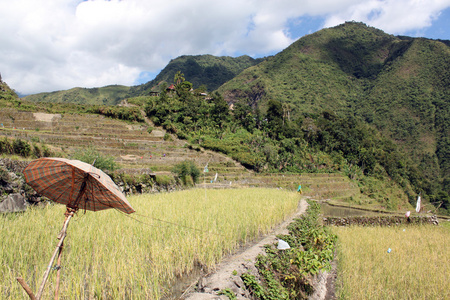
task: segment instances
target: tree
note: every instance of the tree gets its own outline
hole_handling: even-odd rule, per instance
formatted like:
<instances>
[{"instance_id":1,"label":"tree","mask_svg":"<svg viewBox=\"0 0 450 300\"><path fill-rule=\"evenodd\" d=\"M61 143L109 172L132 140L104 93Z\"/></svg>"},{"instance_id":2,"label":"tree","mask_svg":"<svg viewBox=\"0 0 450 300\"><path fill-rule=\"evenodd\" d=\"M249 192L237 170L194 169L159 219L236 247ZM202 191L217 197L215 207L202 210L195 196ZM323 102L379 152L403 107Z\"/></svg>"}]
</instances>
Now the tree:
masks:
<instances>
[{"instance_id":1,"label":"tree","mask_svg":"<svg viewBox=\"0 0 450 300\"><path fill-rule=\"evenodd\" d=\"M254 115L250 106L239 102L238 102L234 104L233 115L236 123L241 126L245 128L248 131L252 133L256 126L256 116Z\"/></svg>"},{"instance_id":2,"label":"tree","mask_svg":"<svg viewBox=\"0 0 450 300\"><path fill-rule=\"evenodd\" d=\"M222 95L217 92L214 92L212 96L212 100L211 101L213 105L210 112L210 115L213 120L216 124L220 125L221 129L223 127L223 123L228 122L229 116L229 108L227 103L222 96Z\"/></svg>"},{"instance_id":3,"label":"tree","mask_svg":"<svg viewBox=\"0 0 450 300\"><path fill-rule=\"evenodd\" d=\"M177 71L174 77L174 82L177 87L180 83L181 83L185 81L184 75L181 71Z\"/></svg>"},{"instance_id":4,"label":"tree","mask_svg":"<svg viewBox=\"0 0 450 300\"><path fill-rule=\"evenodd\" d=\"M179 84L176 85L176 91L178 96L184 100L190 96L190 90L191 90L193 86L191 82L187 81L184 81Z\"/></svg>"},{"instance_id":5,"label":"tree","mask_svg":"<svg viewBox=\"0 0 450 300\"><path fill-rule=\"evenodd\" d=\"M283 118L283 108L281 102L276 100L271 99L268 103L268 108L266 116L268 124L269 133L270 137L277 139L278 139L280 134L282 133L284 125Z\"/></svg>"}]
</instances>

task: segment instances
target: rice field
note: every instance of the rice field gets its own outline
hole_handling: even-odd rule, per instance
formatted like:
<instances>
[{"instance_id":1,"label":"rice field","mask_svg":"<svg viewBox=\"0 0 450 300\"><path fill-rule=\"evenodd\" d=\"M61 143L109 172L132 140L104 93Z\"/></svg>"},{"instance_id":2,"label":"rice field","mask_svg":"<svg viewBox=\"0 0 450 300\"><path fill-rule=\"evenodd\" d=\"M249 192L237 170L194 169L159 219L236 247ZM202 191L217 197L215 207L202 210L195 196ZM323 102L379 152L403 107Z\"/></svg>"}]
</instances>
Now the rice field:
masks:
<instances>
[{"instance_id":1,"label":"rice field","mask_svg":"<svg viewBox=\"0 0 450 300\"><path fill-rule=\"evenodd\" d=\"M450 226L440 226L424 225L422 226L377 227L333 227L333 232L338 235L338 281L337 294L339 299L450 299Z\"/></svg>"},{"instance_id":2,"label":"rice field","mask_svg":"<svg viewBox=\"0 0 450 300\"><path fill-rule=\"evenodd\" d=\"M267 189L208 190L195 189L171 193L132 196L127 199L137 212L128 216L112 209L98 212L80 211L70 222L63 250L60 289L60 299L158 299L166 294L171 284L177 277L190 272L196 264L210 270L227 254L231 253L243 244L265 234L297 209L299 197L296 193L283 190ZM41 208L32 208L21 214L0 215L0 232L1 236L0 253L0 299L27 299L26 294L15 278L22 276L34 292L38 290L45 270L58 241L56 237L62 227L65 209L63 205L56 204ZM53 298L56 273L51 271L42 299Z\"/></svg>"}]
</instances>

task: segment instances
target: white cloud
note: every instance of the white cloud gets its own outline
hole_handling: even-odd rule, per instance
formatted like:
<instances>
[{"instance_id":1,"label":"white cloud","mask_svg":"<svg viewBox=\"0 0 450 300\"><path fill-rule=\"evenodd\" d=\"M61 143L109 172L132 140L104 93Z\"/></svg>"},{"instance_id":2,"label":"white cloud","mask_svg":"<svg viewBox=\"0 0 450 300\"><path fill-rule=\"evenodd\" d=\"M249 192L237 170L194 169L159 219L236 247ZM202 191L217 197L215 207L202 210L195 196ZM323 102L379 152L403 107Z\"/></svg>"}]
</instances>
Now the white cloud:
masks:
<instances>
[{"instance_id":1,"label":"white cloud","mask_svg":"<svg viewBox=\"0 0 450 300\"><path fill-rule=\"evenodd\" d=\"M331 27L342 23L347 20L361 21L367 24L385 31L392 34L402 34L408 31L416 30L431 26L433 20L437 18L442 10L450 7L450 0L370 0L368 1L362 0L354 4L346 7L329 15L325 23L325 27Z\"/></svg>"},{"instance_id":2,"label":"white cloud","mask_svg":"<svg viewBox=\"0 0 450 300\"><path fill-rule=\"evenodd\" d=\"M76 86L89 87L117 84L133 85L142 72L156 72L165 66L170 59L186 54L236 55L245 53L254 56L269 55L282 50L296 39L289 31L288 22L306 16L323 17L325 26L333 26L348 20L362 21L391 33L399 33L428 26L441 10L450 6L450 0L387 0L383 1L369 0L278 0L231 0L225 1L187 0L95 0L91 1L71 0L0 0L0 46L0 71L5 81L13 88L23 93L33 93L71 88Z\"/></svg>"}]
</instances>

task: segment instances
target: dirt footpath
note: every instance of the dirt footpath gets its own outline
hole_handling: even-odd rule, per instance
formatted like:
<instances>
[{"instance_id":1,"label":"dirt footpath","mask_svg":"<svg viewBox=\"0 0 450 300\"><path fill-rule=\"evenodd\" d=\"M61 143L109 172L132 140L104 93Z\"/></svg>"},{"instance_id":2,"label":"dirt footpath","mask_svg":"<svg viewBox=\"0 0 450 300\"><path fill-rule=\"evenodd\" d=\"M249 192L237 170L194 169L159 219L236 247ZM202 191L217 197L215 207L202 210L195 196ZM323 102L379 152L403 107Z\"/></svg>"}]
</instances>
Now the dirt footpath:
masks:
<instances>
[{"instance_id":1,"label":"dirt footpath","mask_svg":"<svg viewBox=\"0 0 450 300\"><path fill-rule=\"evenodd\" d=\"M244 284L239 276L244 273L249 273L256 276L258 275L257 271L254 265L257 255L264 253L264 245L277 242L276 235L284 234L288 234L287 226L296 218L297 218L305 212L308 205L305 200L300 200L297 212L277 227L273 232L254 244L233 256L227 258L217 266L216 272L203 277L184 293L181 299L197 300L218 299L229 299L224 295L218 295L218 291L228 289L234 292L238 299L251 299L249 293L244 288ZM317 284L316 293L310 298L315 300L324 299L331 299L327 295L327 290L328 274L321 274L317 279Z\"/></svg>"}]
</instances>

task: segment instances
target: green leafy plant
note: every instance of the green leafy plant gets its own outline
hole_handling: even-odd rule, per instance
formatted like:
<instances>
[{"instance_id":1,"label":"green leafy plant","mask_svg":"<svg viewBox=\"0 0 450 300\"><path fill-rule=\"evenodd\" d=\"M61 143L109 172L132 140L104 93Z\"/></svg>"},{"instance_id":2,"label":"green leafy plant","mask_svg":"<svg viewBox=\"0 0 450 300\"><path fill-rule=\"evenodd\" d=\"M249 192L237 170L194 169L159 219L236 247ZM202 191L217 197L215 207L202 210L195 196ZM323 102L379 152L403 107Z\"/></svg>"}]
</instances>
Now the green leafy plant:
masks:
<instances>
[{"instance_id":1,"label":"green leafy plant","mask_svg":"<svg viewBox=\"0 0 450 300\"><path fill-rule=\"evenodd\" d=\"M165 133L163 138L165 142L166 141L173 141L173 139L170 134L166 133Z\"/></svg>"},{"instance_id":2,"label":"green leafy plant","mask_svg":"<svg viewBox=\"0 0 450 300\"><path fill-rule=\"evenodd\" d=\"M106 171L114 171L119 167L115 161L113 156L105 155L101 153L93 147L89 145L89 147L83 149L79 149L78 151L73 154L72 159L80 160L89 164L93 164L97 168Z\"/></svg>"},{"instance_id":3,"label":"green leafy plant","mask_svg":"<svg viewBox=\"0 0 450 300\"><path fill-rule=\"evenodd\" d=\"M191 185L198 182L200 175L200 171L194 163L193 161L184 161L174 166L172 170L173 173L176 174L176 178L180 181L185 185Z\"/></svg>"},{"instance_id":4,"label":"green leafy plant","mask_svg":"<svg viewBox=\"0 0 450 300\"><path fill-rule=\"evenodd\" d=\"M18 155L26 157L28 156L33 152L29 143L20 139L15 139L12 144L13 152Z\"/></svg>"},{"instance_id":5,"label":"green leafy plant","mask_svg":"<svg viewBox=\"0 0 450 300\"><path fill-rule=\"evenodd\" d=\"M167 187L168 186L174 182L174 178L170 176L166 175L157 175L155 179L156 183L161 186Z\"/></svg>"},{"instance_id":6,"label":"green leafy plant","mask_svg":"<svg viewBox=\"0 0 450 300\"><path fill-rule=\"evenodd\" d=\"M220 290L218 293L218 295L224 295L226 296L231 300L237 299L236 295L228 288L227 288Z\"/></svg>"}]
</instances>

